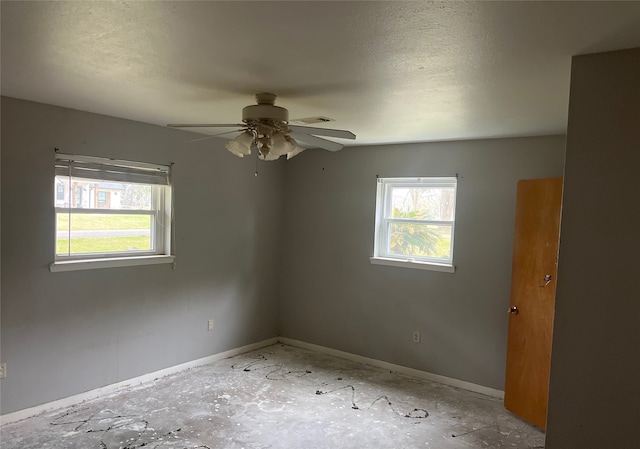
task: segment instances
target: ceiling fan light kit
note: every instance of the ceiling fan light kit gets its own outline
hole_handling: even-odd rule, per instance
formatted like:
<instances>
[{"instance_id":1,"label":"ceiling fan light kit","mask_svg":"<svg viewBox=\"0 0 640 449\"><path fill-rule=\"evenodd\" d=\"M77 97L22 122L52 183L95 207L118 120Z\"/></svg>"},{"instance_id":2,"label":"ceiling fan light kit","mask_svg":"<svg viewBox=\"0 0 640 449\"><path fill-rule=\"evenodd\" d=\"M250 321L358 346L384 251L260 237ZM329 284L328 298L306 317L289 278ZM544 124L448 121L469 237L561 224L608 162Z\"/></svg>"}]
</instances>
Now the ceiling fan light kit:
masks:
<instances>
[{"instance_id":1,"label":"ceiling fan light kit","mask_svg":"<svg viewBox=\"0 0 640 449\"><path fill-rule=\"evenodd\" d=\"M230 127L239 126L242 133L226 144L226 148L233 154L239 157L250 155L252 148L257 150L259 159L268 161L276 160L285 155L290 159L305 150L290 134L296 135L302 140L317 147L332 151L336 151L343 148L343 145L329 140L316 137L318 135L350 139L355 139L355 135L349 131L300 126L289 126L289 117L288 110L275 105L276 95L269 93L260 93L255 95L257 104L244 107L242 111L242 124L237 125L207 124L171 124L166 126L179 128L200 127Z\"/></svg>"},{"instance_id":2,"label":"ceiling fan light kit","mask_svg":"<svg viewBox=\"0 0 640 449\"><path fill-rule=\"evenodd\" d=\"M227 143L226 147L230 152L239 157L243 157L251 154L250 146L252 145L254 138L253 134L249 131L245 131L234 139Z\"/></svg>"},{"instance_id":3,"label":"ceiling fan light kit","mask_svg":"<svg viewBox=\"0 0 640 449\"><path fill-rule=\"evenodd\" d=\"M287 155L287 160L288 160L297 155L303 151L304 151L304 148L297 144L297 143L293 138L288 135L285 135L285 140L290 143L292 147L292 151L286 153Z\"/></svg>"}]
</instances>

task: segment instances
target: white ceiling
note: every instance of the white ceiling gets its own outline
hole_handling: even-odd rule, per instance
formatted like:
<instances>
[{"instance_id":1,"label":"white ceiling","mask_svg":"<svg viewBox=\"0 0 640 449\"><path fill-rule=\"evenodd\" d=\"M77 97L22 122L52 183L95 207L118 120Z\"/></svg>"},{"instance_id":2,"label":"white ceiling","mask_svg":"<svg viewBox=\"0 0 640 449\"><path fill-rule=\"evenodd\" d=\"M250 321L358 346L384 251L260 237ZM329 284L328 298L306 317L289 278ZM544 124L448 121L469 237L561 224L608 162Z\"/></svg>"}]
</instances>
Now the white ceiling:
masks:
<instances>
[{"instance_id":1,"label":"white ceiling","mask_svg":"<svg viewBox=\"0 0 640 449\"><path fill-rule=\"evenodd\" d=\"M77 2L1 2L1 91L4 95L162 125L173 122L227 123L241 120L241 107L254 103L253 93L264 91L278 94L278 105L289 108L291 118L325 115L337 121L321 126L348 129L357 134L359 144L565 133L568 102L570 59L572 55L640 46L640 2L307 2L165 2L157 1Z\"/></svg>"}]
</instances>

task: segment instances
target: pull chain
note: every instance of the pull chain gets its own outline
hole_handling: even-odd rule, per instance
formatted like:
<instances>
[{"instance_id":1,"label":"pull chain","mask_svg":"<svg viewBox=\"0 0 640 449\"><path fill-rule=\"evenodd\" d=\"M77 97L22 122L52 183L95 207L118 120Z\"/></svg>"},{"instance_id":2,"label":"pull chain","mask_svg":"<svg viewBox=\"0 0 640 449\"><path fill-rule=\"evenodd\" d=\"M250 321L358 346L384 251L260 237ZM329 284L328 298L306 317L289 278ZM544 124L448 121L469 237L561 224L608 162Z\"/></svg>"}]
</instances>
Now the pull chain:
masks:
<instances>
[{"instance_id":1,"label":"pull chain","mask_svg":"<svg viewBox=\"0 0 640 449\"><path fill-rule=\"evenodd\" d=\"M255 164L255 171L254 176L257 177L258 177L258 156L256 151Z\"/></svg>"}]
</instances>

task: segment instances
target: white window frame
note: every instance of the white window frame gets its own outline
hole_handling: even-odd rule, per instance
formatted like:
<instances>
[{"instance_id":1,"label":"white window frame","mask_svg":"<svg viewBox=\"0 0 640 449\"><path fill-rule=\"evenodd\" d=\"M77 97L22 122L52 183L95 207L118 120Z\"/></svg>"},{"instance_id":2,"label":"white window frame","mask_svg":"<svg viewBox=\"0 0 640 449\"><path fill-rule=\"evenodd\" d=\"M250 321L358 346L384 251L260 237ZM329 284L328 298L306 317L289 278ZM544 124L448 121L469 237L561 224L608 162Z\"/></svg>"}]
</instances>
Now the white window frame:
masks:
<instances>
[{"instance_id":1,"label":"white window frame","mask_svg":"<svg viewBox=\"0 0 640 449\"><path fill-rule=\"evenodd\" d=\"M413 177L411 178L378 178L377 183L374 248L374 255L370 259L372 264L396 266L454 273L455 268L453 264L455 225L455 212L457 201L457 177ZM404 255L387 252L390 224L405 222L432 225L446 225L451 227L450 258L445 260L438 257ZM398 187L405 188L418 187L422 188L429 187L452 187L454 191L454 204L452 220L431 220L404 218L391 218L392 196L392 189Z\"/></svg>"},{"instance_id":2,"label":"white window frame","mask_svg":"<svg viewBox=\"0 0 640 449\"><path fill-rule=\"evenodd\" d=\"M66 168L59 165L69 164L69 176L108 182L137 182L152 186L152 205L150 210L142 209L110 209L59 207L54 208L56 218L59 213L69 214L124 215L149 215L152 219L151 234L150 238L153 243L153 250L101 253L94 253L61 255L57 255L57 226L55 226L54 241L54 261L50 266L50 271L67 271L124 266L173 263L175 258L171 253L173 224L172 209L172 189L170 181L171 166L76 155L56 154L56 175ZM86 177L73 173L73 164L87 168L85 171ZM70 191L69 196L76 193Z\"/></svg>"}]
</instances>

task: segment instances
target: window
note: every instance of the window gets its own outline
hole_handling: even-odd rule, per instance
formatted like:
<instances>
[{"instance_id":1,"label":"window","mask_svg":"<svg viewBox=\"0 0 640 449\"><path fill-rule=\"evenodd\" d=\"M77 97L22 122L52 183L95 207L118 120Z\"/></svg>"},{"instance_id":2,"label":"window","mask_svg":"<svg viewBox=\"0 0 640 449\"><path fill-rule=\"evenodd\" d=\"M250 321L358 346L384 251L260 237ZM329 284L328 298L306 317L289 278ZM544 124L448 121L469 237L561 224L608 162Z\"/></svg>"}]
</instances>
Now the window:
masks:
<instances>
[{"instance_id":1,"label":"window","mask_svg":"<svg viewBox=\"0 0 640 449\"><path fill-rule=\"evenodd\" d=\"M457 177L440 177L436 178L378 178L376 206L376 219L373 263L453 272L453 252Z\"/></svg>"},{"instance_id":2,"label":"window","mask_svg":"<svg viewBox=\"0 0 640 449\"><path fill-rule=\"evenodd\" d=\"M57 271L115 266L171 262L171 204L170 167L167 166L83 156L57 154L55 166L55 211L56 215L55 260L51 267L52 271Z\"/></svg>"}]
</instances>

